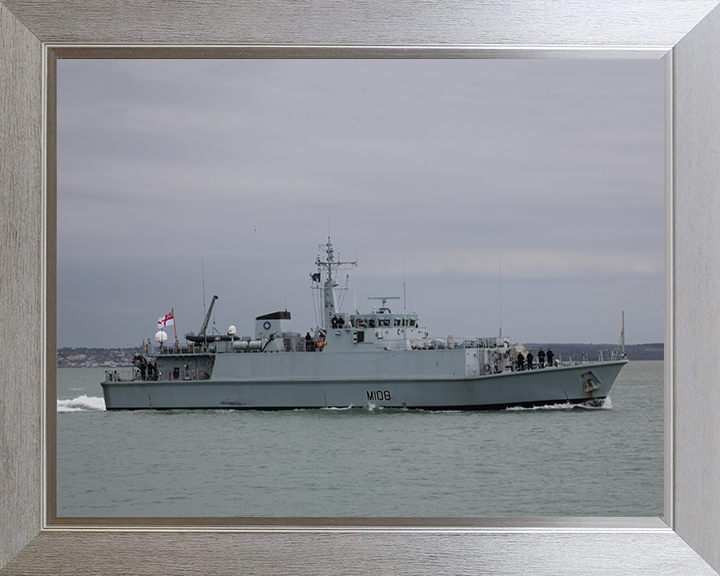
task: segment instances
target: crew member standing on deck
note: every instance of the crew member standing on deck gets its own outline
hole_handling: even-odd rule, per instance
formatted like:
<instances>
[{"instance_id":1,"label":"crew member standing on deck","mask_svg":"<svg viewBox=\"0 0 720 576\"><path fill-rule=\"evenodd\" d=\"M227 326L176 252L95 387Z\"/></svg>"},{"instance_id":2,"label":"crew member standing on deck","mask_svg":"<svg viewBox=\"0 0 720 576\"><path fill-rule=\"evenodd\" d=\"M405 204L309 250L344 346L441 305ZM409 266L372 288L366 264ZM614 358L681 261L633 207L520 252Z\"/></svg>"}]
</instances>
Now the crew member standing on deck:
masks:
<instances>
[{"instance_id":1,"label":"crew member standing on deck","mask_svg":"<svg viewBox=\"0 0 720 576\"><path fill-rule=\"evenodd\" d=\"M538 354L538 361L539 367L540 369L544 368L545 358L545 353L542 347L539 351Z\"/></svg>"},{"instance_id":2,"label":"crew member standing on deck","mask_svg":"<svg viewBox=\"0 0 720 576\"><path fill-rule=\"evenodd\" d=\"M547 352L547 360L548 366L552 367L553 365L553 360L554 354L550 348L549 348Z\"/></svg>"},{"instance_id":3,"label":"crew member standing on deck","mask_svg":"<svg viewBox=\"0 0 720 576\"><path fill-rule=\"evenodd\" d=\"M517 360L517 369L518 371L522 371L524 369L524 365L525 359L521 351L518 355Z\"/></svg>"},{"instance_id":4,"label":"crew member standing on deck","mask_svg":"<svg viewBox=\"0 0 720 576\"><path fill-rule=\"evenodd\" d=\"M528 351L527 358L528 370L532 370L533 355L532 355L531 351Z\"/></svg>"}]
</instances>

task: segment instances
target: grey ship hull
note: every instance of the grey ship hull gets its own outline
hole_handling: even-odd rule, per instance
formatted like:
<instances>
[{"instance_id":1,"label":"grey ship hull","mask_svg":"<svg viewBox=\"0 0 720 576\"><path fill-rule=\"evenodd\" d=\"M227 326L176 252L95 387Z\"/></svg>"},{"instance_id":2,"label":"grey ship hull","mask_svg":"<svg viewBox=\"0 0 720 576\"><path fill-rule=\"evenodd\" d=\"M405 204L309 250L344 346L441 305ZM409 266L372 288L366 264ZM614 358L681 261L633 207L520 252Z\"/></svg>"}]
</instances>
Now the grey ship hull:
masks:
<instances>
[{"instance_id":1,"label":"grey ship hull","mask_svg":"<svg viewBox=\"0 0 720 576\"><path fill-rule=\"evenodd\" d=\"M204 380L126 381L102 382L107 410L160 409L237 409L276 410L374 406L388 408L442 410L483 410L550 405L560 403L599 403L607 396L614 381L627 360L580 364L527 371L471 376L466 374L466 355L464 350L440 350L429 352L409 351L373 362L372 358L348 360L330 353L217 355L211 378ZM367 363L383 368L382 375L366 373ZM279 371L286 373L285 377L267 376ZM416 370L422 364L427 364L427 370ZM338 374L333 377L323 377L323 374ZM340 363L344 370L336 369Z\"/></svg>"}]
</instances>

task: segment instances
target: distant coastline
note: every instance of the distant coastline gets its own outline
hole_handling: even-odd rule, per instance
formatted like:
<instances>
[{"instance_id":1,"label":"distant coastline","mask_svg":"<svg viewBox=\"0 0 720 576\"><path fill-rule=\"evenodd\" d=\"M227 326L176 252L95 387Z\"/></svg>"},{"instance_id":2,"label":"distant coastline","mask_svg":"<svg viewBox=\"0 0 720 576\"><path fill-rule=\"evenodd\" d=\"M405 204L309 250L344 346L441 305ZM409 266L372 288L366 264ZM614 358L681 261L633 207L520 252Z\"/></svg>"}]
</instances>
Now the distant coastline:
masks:
<instances>
[{"instance_id":1,"label":"distant coastline","mask_svg":"<svg viewBox=\"0 0 720 576\"><path fill-rule=\"evenodd\" d=\"M57 351L57 367L127 367L132 365L132 360L135 355L144 352L144 349L138 348L59 348Z\"/></svg>"},{"instance_id":2,"label":"distant coastline","mask_svg":"<svg viewBox=\"0 0 720 576\"><path fill-rule=\"evenodd\" d=\"M132 358L137 354L144 352L141 348L66 348L57 349L57 367L127 367L132 365ZM584 355L587 360L597 360L602 349L605 359L609 359L609 352L616 349L617 344L588 344L524 343L525 347L531 350L536 350L542 347L546 350L552 348L557 359L578 361L582 360ZM625 349L629 360L664 360L664 343L650 343L644 344L626 345Z\"/></svg>"}]
</instances>

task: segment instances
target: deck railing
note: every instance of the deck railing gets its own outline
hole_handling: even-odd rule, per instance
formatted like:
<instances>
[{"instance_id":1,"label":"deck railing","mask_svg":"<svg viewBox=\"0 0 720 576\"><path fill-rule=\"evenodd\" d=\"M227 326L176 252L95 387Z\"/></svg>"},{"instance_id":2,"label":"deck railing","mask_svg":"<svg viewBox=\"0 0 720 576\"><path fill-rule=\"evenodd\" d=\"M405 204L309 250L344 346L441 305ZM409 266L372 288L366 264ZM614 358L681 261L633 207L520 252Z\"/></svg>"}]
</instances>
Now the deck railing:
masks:
<instances>
[{"instance_id":1,"label":"deck railing","mask_svg":"<svg viewBox=\"0 0 720 576\"><path fill-rule=\"evenodd\" d=\"M139 369L133 367L132 369L107 371L105 373L105 382L125 382L160 381L162 382L183 380L188 381L201 381L209 378L209 374L201 369L181 369L177 372L174 370L167 372L158 372L151 377L147 375L144 377Z\"/></svg>"}]
</instances>

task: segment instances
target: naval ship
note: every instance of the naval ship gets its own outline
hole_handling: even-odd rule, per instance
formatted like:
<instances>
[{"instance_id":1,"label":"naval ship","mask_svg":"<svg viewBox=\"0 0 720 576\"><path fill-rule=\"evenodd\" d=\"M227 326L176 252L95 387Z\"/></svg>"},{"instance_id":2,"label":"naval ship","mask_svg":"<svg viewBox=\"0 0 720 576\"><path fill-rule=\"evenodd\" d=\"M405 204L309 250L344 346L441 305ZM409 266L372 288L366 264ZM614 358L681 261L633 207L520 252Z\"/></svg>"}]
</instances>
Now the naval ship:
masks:
<instances>
[{"instance_id":1,"label":"naval ship","mask_svg":"<svg viewBox=\"0 0 720 576\"><path fill-rule=\"evenodd\" d=\"M131 371L107 371L102 385L106 410L173 409L238 409L271 410L362 407L438 410L491 410L561 404L602 405L622 367L628 362L620 348L596 362L563 363L553 359L548 366L518 363L519 345L513 346L510 337L434 338L419 324L417 312L392 312L387 301L398 297L379 297L380 304L367 313L344 313L339 305L339 270L357 266L357 262L341 262L328 238L316 257L317 273L311 274L312 285L319 299L320 318L316 327L304 335L292 330L290 311L284 310L256 317L254 336L237 336L235 326L230 326L226 334L208 333L208 325L217 296L213 297L199 334L185 334L186 345L168 343L168 335L161 329L156 334L154 343L148 340L144 354L136 355Z\"/></svg>"}]
</instances>

